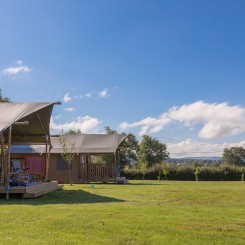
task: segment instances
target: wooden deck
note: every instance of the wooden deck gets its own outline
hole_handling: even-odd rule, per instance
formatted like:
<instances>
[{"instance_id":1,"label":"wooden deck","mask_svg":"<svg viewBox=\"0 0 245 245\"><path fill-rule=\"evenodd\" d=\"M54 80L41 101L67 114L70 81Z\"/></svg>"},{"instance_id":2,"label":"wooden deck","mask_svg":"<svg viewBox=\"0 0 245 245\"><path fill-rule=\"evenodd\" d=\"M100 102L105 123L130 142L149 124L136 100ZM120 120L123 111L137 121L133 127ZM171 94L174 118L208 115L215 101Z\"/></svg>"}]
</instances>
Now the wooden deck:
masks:
<instances>
[{"instance_id":1,"label":"wooden deck","mask_svg":"<svg viewBox=\"0 0 245 245\"><path fill-rule=\"evenodd\" d=\"M18 194L22 195L23 198L36 198L40 196L44 195L48 193L62 188L64 186L57 183L59 182L55 181L50 181L52 182L39 182L33 183L29 186L24 187L22 186L18 186L10 187L10 196L11 198L11 194ZM6 188L1 186L0 189L0 193L2 194L6 194Z\"/></svg>"}]
</instances>

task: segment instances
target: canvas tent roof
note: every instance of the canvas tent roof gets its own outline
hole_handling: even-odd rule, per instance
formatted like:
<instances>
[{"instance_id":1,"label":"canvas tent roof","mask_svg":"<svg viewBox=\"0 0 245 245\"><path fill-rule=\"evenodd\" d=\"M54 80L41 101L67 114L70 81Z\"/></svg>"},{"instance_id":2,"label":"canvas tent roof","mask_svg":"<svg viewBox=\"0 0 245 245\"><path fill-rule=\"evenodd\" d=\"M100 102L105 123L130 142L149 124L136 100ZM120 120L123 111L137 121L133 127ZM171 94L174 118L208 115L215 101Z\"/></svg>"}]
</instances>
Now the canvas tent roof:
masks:
<instances>
[{"instance_id":1,"label":"canvas tent roof","mask_svg":"<svg viewBox=\"0 0 245 245\"><path fill-rule=\"evenodd\" d=\"M77 136L71 135L67 135L65 136L67 140L69 147L69 143L75 142L75 153L96 153L100 154L107 153L115 153L119 145L125 140L127 136L119 134L82 134ZM45 146L39 145L11 145L11 153L26 153L24 154L33 153L39 153L41 154L45 152ZM52 147L51 149L51 153L63 153L61 146L59 142L59 137L54 135L51 139L51 143Z\"/></svg>"},{"instance_id":2,"label":"canvas tent roof","mask_svg":"<svg viewBox=\"0 0 245 245\"><path fill-rule=\"evenodd\" d=\"M127 136L126 135L118 134L81 134L77 135L67 135L65 136L69 146L69 143L76 142L75 147L75 152L80 153L101 153L99 154L108 153L115 153L120 144L125 140ZM59 141L59 137L51 137L51 144L52 146L51 153L62 153L62 149L60 144Z\"/></svg>"},{"instance_id":3,"label":"canvas tent roof","mask_svg":"<svg viewBox=\"0 0 245 245\"><path fill-rule=\"evenodd\" d=\"M49 103L34 102L30 103L0 103L0 133L3 132L6 139L8 133L6 129L12 125L12 143L21 142L21 143L28 142L45 143L46 141L44 135L49 135L49 127L50 119L53 107L55 103ZM27 125L15 125L16 122L22 122L27 121L30 123Z\"/></svg>"}]
</instances>

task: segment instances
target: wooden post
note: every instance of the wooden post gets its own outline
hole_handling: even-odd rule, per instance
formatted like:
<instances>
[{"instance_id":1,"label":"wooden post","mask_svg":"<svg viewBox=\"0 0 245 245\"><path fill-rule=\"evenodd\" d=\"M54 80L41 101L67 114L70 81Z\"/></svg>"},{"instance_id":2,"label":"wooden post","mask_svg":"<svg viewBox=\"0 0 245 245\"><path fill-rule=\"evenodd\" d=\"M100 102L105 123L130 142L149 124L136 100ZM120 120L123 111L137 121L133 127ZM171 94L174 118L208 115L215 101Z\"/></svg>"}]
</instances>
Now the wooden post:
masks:
<instances>
[{"instance_id":1,"label":"wooden post","mask_svg":"<svg viewBox=\"0 0 245 245\"><path fill-rule=\"evenodd\" d=\"M48 180L49 162L49 160L50 152L48 153L48 141L50 146L50 139L48 131L44 124L42 119L39 113L40 112L36 112L37 117L40 122L41 125L44 133L45 133L46 139L46 146L45 161L45 167L46 171L45 175L45 179ZM49 150L50 151L50 148Z\"/></svg>"},{"instance_id":2,"label":"wooden post","mask_svg":"<svg viewBox=\"0 0 245 245\"><path fill-rule=\"evenodd\" d=\"M10 189L9 191L10 187L9 185L10 165L11 149L11 140L12 128L12 124L9 128L8 143L8 156L7 161L6 174L5 178L6 182L6 199L9 199L9 193Z\"/></svg>"},{"instance_id":3,"label":"wooden post","mask_svg":"<svg viewBox=\"0 0 245 245\"><path fill-rule=\"evenodd\" d=\"M45 156L45 170L46 168L45 178L46 182L48 179L49 164L49 159L47 158L49 158L48 154L49 156L48 151L48 137L46 134L46 141Z\"/></svg>"},{"instance_id":4,"label":"wooden post","mask_svg":"<svg viewBox=\"0 0 245 245\"><path fill-rule=\"evenodd\" d=\"M121 170L120 167L120 148L118 148L117 153L117 162L119 167L118 168L118 177L120 177L121 176L120 171Z\"/></svg>"},{"instance_id":5,"label":"wooden post","mask_svg":"<svg viewBox=\"0 0 245 245\"><path fill-rule=\"evenodd\" d=\"M4 140L3 133L4 132L0 133L1 147L1 182L2 186L4 184L4 180L5 174L4 175L5 171L5 164L6 166L5 161L5 155L4 144Z\"/></svg>"},{"instance_id":6,"label":"wooden post","mask_svg":"<svg viewBox=\"0 0 245 245\"><path fill-rule=\"evenodd\" d=\"M48 155L47 170L47 181L48 179L50 166L50 162L51 150L51 142L49 137L49 144L48 151Z\"/></svg>"},{"instance_id":7,"label":"wooden post","mask_svg":"<svg viewBox=\"0 0 245 245\"><path fill-rule=\"evenodd\" d=\"M116 181L117 173L117 152L114 153L115 157L115 161L114 165L115 163L114 170L114 176Z\"/></svg>"}]
</instances>

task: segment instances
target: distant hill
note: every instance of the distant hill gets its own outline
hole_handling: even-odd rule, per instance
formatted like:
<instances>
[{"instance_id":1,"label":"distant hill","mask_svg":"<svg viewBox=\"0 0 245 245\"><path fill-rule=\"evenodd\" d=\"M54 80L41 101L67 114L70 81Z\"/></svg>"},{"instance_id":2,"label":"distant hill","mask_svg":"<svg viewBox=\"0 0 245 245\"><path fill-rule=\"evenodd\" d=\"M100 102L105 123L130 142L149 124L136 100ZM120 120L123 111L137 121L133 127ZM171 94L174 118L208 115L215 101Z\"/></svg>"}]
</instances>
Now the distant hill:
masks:
<instances>
[{"instance_id":1,"label":"distant hill","mask_svg":"<svg viewBox=\"0 0 245 245\"><path fill-rule=\"evenodd\" d=\"M208 160L217 161L215 160L219 161L223 159L221 157L217 157L213 156L215 157L191 157L181 158L183 159L198 160Z\"/></svg>"},{"instance_id":2,"label":"distant hill","mask_svg":"<svg viewBox=\"0 0 245 245\"><path fill-rule=\"evenodd\" d=\"M217 157L213 156L215 157L193 157L177 158L171 158L166 161L166 162L171 163L188 163L199 162L206 163L221 162L222 160L222 158L221 157Z\"/></svg>"}]
</instances>

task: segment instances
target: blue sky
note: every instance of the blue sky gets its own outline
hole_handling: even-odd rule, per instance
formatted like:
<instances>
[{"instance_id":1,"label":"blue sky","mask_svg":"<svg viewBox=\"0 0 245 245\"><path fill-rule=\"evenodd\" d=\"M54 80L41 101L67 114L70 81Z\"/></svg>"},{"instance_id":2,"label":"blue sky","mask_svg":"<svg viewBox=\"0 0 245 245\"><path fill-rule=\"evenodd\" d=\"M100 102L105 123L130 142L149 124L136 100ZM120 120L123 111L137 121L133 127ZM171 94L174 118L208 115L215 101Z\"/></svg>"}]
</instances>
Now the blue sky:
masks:
<instances>
[{"instance_id":1,"label":"blue sky","mask_svg":"<svg viewBox=\"0 0 245 245\"><path fill-rule=\"evenodd\" d=\"M245 1L220 1L162 0L144 1L130 0L116 1L92 0L88 1L82 0L64 1L30 0L14 1L0 0L0 87L4 95L10 97L13 102L23 102L42 101L46 102L62 101L62 105L55 107L51 123L52 132L58 132L62 129L78 129L87 133L102 133L106 125L121 132L132 132L139 136L145 133L157 138L167 144L172 157L191 156L212 156L221 155L224 148L236 145L245 147L245 105L244 100L245 58Z\"/></svg>"}]
</instances>

